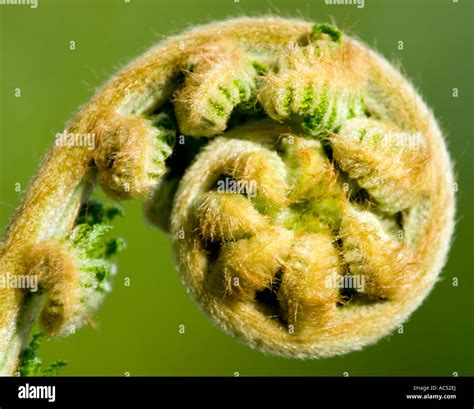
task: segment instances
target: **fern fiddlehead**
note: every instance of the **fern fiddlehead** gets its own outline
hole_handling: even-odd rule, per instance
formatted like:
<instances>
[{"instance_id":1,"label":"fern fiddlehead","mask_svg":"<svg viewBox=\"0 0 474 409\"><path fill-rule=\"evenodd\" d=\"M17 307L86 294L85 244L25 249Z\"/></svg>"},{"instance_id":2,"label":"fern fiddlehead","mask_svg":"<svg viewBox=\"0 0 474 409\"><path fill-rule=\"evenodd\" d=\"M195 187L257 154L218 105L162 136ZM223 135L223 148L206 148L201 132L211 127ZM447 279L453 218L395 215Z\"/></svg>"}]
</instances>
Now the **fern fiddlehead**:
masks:
<instances>
[{"instance_id":1,"label":"fern fiddlehead","mask_svg":"<svg viewBox=\"0 0 474 409\"><path fill-rule=\"evenodd\" d=\"M403 322L428 294L444 264L453 227L454 203L450 160L434 117L410 84L386 61L363 44L344 35L332 26L278 18L244 18L200 27L162 42L117 75L85 106L67 128L67 132L88 132L97 136L97 148L91 151L82 147L54 147L43 163L13 219L1 247L1 273L37 275L41 291L37 296L22 290L0 289L0 370L12 374L40 305L37 299L44 296L47 301L39 319L46 335L66 335L68 325L81 326L99 305L112 272L109 257L123 246L119 240L103 241L114 210L103 209L91 202L90 193L97 182L113 200L146 196L146 215L155 225L170 232L178 270L189 293L219 327L257 349L287 357L316 358L346 353L377 341Z\"/></svg>"}]
</instances>

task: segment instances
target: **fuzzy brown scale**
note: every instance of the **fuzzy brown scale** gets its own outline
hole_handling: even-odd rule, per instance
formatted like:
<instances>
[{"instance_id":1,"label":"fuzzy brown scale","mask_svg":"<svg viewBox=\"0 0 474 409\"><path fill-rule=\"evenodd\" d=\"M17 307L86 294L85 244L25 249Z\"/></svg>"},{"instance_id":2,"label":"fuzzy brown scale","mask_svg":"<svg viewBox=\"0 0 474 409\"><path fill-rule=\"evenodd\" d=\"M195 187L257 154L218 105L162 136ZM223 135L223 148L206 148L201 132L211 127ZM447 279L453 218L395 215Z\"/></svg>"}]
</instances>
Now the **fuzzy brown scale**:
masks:
<instances>
[{"instance_id":1,"label":"fuzzy brown scale","mask_svg":"<svg viewBox=\"0 0 474 409\"><path fill-rule=\"evenodd\" d=\"M454 206L452 169L445 144L433 115L406 79L378 54L333 27L304 21L268 17L238 19L207 25L167 39L130 64L100 90L68 126L67 131L95 133L98 147L93 153L84 148L64 149L56 146L46 158L11 223L0 249L0 273L24 274L26 248L40 252L28 264L42 276L45 294L52 303L42 317L52 324L51 335L62 332L62 325L77 315L84 322L83 305L88 317L99 304L82 303L91 297L76 273L85 265L96 268L104 261L77 261L86 254L75 249L71 233L78 228L78 214L97 182L110 197L121 200L144 196L149 221L170 232L178 270L189 293L215 323L250 346L278 355L300 358L320 358L346 353L375 342L405 321L427 296L444 265L453 228ZM14 372L18 356L27 339L37 308L30 307L23 292L0 289L0 371L5 374ZM351 289L340 285L352 276L364 279ZM48 247L65 250L48 256ZM67 295L81 293L81 303ZM63 264L56 259L64 253ZM94 234L92 226L84 231Z\"/></svg>"}]
</instances>

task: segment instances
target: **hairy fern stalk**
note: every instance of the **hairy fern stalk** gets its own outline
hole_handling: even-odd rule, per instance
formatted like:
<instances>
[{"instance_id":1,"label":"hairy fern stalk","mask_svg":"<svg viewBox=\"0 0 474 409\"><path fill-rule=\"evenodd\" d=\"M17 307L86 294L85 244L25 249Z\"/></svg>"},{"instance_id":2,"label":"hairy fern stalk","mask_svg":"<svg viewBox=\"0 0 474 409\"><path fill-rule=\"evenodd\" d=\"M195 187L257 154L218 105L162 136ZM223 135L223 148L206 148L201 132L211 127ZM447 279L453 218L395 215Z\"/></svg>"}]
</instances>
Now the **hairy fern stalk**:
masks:
<instances>
[{"instance_id":1,"label":"hairy fern stalk","mask_svg":"<svg viewBox=\"0 0 474 409\"><path fill-rule=\"evenodd\" d=\"M71 121L65 132L96 135L96 149L80 146L54 146L46 157L10 224L0 250L0 275L37 276L40 290L0 288L0 373L11 374L18 370L19 356L25 356L32 327L37 322L46 336L64 336L89 321L107 291L114 269L110 257L124 246L121 240L106 238L117 208L105 208L90 197L97 183L112 199L121 200L145 197L145 212L152 224L171 233L177 268L189 293L216 324L247 344L265 352L288 357L307 358L327 357L359 349L390 333L416 309L431 290L446 259L454 218L453 174L445 144L432 113L406 79L384 59L359 41L343 35L335 26L273 17L237 19L201 26L160 43L112 78ZM19 363L25 373L39 372L36 366Z\"/></svg>"}]
</instances>

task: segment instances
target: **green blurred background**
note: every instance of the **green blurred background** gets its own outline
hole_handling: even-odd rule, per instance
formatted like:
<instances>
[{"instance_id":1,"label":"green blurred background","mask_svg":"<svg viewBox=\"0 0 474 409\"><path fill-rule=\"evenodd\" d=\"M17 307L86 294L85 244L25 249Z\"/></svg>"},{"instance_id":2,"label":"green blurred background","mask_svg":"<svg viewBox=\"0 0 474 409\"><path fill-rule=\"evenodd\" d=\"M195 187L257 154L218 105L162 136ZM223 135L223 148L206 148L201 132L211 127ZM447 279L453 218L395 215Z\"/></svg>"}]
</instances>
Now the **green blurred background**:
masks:
<instances>
[{"instance_id":1,"label":"green blurred background","mask_svg":"<svg viewBox=\"0 0 474 409\"><path fill-rule=\"evenodd\" d=\"M340 376L346 372L350 375L474 375L473 236L474 221L472 216L473 168L471 139L473 135L473 2L466 0L366 0L364 9L351 5L326 5L324 0L198 0L39 0L39 7L0 5L0 225L3 229L22 195L14 190L16 182L25 188L55 135L95 90L119 68L165 36L175 34L192 25L235 16L271 14L305 18L317 21L333 21L348 32L356 35L392 60L398 60L434 111L444 131L457 172L458 196L457 229L448 263L435 290L405 325L403 334L396 333L361 351L325 360L301 361L270 357L242 345L212 325L187 296L174 269L168 236L145 223L140 202L125 202L126 217L116 223L118 233L128 239L128 249L119 256L119 275L115 278L114 289L97 315L97 328L84 328L69 338L46 341L41 350L45 362L63 358L70 362L63 375L235 375L321 375ZM452 98L452 88L459 88L459 98ZM459 287L452 286L453 277L459 277ZM76 41L76 50L69 50L70 41ZM185 325L185 335L178 332L180 324ZM404 50L398 50L398 41L404 41ZM15 97L15 88L21 88L21 97ZM129 288L123 283L126 278L131 279Z\"/></svg>"}]
</instances>

